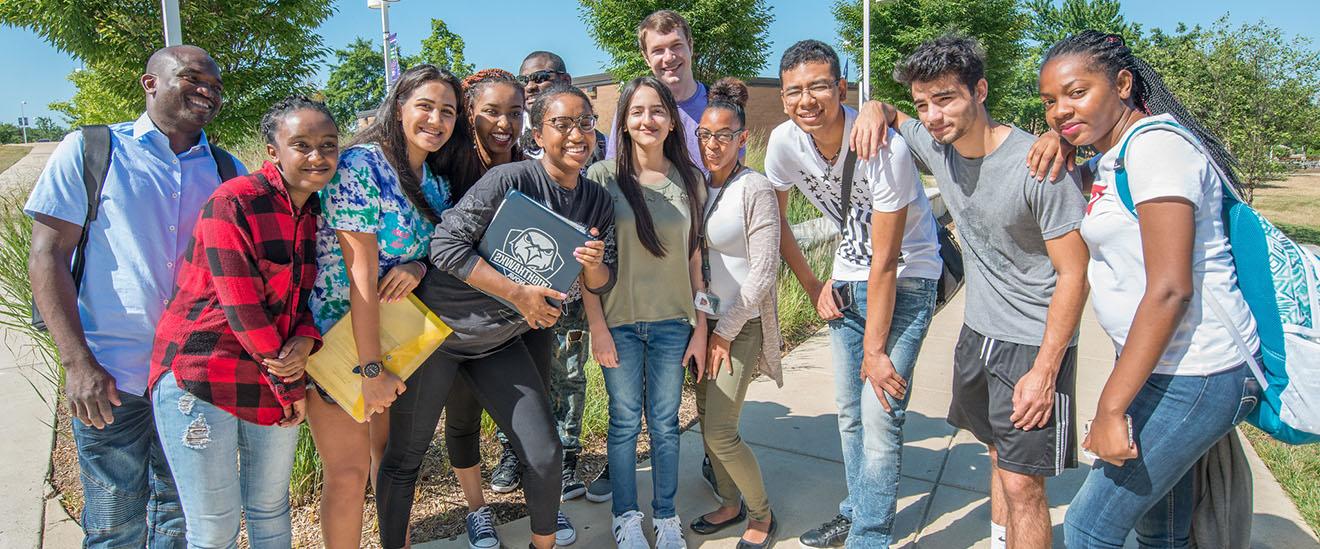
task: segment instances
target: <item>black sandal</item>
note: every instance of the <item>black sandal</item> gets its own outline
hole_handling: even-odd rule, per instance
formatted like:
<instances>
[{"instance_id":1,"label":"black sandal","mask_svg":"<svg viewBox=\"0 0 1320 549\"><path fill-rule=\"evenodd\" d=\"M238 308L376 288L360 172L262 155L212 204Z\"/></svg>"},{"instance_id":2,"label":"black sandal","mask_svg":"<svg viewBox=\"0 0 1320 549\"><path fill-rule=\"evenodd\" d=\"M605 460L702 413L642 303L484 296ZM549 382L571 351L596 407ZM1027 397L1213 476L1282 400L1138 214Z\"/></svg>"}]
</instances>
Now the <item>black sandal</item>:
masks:
<instances>
[{"instance_id":1,"label":"black sandal","mask_svg":"<svg viewBox=\"0 0 1320 549\"><path fill-rule=\"evenodd\" d=\"M694 533L701 535L710 535L738 523L743 522L746 518L746 508L744 504L740 502L739 511L736 516L728 520L718 523L714 523L707 520L704 514L691 522L689 526Z\"/></svg>"}]
</instances>

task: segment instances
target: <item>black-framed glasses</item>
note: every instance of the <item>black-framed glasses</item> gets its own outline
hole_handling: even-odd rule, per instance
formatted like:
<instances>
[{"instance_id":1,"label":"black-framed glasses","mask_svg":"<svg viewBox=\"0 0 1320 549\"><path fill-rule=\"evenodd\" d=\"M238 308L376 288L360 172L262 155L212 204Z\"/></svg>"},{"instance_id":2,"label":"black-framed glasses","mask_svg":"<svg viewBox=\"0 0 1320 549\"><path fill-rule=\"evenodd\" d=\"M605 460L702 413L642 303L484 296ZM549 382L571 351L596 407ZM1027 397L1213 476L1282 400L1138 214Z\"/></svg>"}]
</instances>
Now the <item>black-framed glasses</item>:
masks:
<instances>
[{"instance_id":1,"label":"black-framed glasses","mask_svg":"<svg viewBox=\"0 0 1320 549\"><path fill-rule=\"evenodd\" d=\"M529 83L542 83L553 80L566 73L557 70L547 69L533 72L527 75L520 75L515 78L522 84L525 85Z\"/></svg>"},{"instance_id":2,"label":"black-framed glasses","mask_svg":"<svg viewBox=\"0 0 1320 549\"><path fill-rule=\"evenodd\" d=\"M544 120L543 124L552 126L561 133L568 134L575 128L579 129L583 134L593 131L597 123L598 117L592 114L589 114L578 117L561 116Z\"/></svg>"},{"instance_id":3,"label":"black-framed glasses","mask_svg":"<svg viewBox=\"0 0 1320 549\"><path fill-rule=\"evenodd\" d=\"M712 137L718 143L727 145L731 143L741 134L747 130L743 129L732 131L726 131L713 132L699 127L694 133L700 143L707 143Z\"/></svg>"},{"instance_id":4,"label":"black-framed glasses","mask_svg":"<svg viewBox=\"0 0 1320 549\"><path fill-rule=\"evenodd\" d=\"M813 100L833 93L837 88L837 81L829 80L821 80L809 84L805 89L796 87L786 89L781 92L782 97L790 103L798 103L804 96L804 94L810 94Z\"/></svg>"}]
</instances>

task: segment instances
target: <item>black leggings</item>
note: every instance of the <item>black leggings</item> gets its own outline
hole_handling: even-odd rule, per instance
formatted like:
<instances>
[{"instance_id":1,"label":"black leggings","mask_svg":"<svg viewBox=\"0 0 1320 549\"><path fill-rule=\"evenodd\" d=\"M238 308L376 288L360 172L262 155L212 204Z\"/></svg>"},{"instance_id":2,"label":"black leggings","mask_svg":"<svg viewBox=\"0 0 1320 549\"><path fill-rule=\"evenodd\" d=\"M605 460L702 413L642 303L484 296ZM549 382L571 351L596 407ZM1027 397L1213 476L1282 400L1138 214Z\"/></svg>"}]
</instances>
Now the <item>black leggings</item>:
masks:
<instances>
[{"instance_id":1,"label":"black leggings","mask_svg":"<svg viewBox=\"0 0 1320 549\"><path fill-rule=\"evenodd\" d=\"M559 501L562 449L542 380L523 341L519 338L497 353L478 359L460 359L437 350L407 382L407 389L391 406L389 417L390 433L378 473L376 496L381 543L387 549L405 546L418 474L454 381L460 377L472 387L482 405L490 412L497 425L508 434L512 447L524 465L523 486L533 534L546 535L555 533Z\"/></svg>"},{"instance_id":2,"label":"black leggings","mask_svg":"<svg viewBox=\"0 0 1320 549\"><path fill-rule=\"evenodd\" d=\"M480 446L481 424L483 407L471 385L462 377L458 377L454 382L445 405L445 446L451 466L457 468L466 468L478 465L481 461ZM549 387L549 372L557 339L554 329L539 329L526 332L521 338L528 351L545 388Z\"/></svg>"}]
</instances>

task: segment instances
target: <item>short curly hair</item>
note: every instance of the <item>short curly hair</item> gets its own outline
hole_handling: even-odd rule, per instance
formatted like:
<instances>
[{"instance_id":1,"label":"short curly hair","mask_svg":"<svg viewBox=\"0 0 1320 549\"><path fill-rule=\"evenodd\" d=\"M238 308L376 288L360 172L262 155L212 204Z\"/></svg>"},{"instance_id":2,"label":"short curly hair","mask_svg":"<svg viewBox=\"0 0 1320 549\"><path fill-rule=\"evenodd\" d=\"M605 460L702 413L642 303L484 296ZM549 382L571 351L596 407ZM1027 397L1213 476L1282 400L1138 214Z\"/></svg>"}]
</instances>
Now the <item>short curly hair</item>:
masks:
<instances>
[{"instance_id":1,"label":"short curly hair","mask_svg":"<svg viewBox=\"0 0 1320 549\"><path fill-rule=\"evenodd\" d=\"M333 115L324 103L313 100L301 94L293 94L273 104L263 116L259 126L260 131L267 144L276 145L275 135L286 116L300 110L312 110L324 114L335 126L337 132L339 127Z\"/></svg>"},{"instance_id":2,"label":"short curly hair","mask_svg":"<svg viewBox=\"0 0 1320 549\"><path fill-rule=\"evenodd\" d=\"M949 33L921 44L915 51L896 64L893 74L894 81L910 87L914 82L931 82L947 75L955 75L963 85L973 90L979 81L985 78L985 52L975 38L956 33Z\"/></svg>"}]
</instances>

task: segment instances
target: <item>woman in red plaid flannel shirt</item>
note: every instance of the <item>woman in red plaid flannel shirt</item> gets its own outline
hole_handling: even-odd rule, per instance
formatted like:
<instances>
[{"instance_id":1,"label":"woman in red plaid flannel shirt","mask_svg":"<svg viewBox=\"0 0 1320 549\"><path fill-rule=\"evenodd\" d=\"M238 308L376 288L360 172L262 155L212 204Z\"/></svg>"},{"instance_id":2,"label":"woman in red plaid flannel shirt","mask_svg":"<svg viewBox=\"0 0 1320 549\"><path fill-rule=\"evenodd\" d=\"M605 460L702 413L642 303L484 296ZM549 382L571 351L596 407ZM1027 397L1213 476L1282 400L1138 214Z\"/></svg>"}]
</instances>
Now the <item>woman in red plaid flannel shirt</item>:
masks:
<instances>
[{"instance_id":1,"label":"woman in red plaid flannel shirt","mask_svg":"<svg viewBox=\"0 0 1320 549\"><path fill-rule=\"evenodd\" d=\"M258 172L222 183L203 208L179 274L175 293L157 329L150 382L157 430L175 478L185 518L189 546L236 547L242 515L246 520L250 547L291 547L288 489L299 424L304 418L304 366L321 341L307 304L316 272L314 238L320 203L314 195L334 176L339 152L337 125L324 105L296 95L275 104L260 123L270 158Z\"/></svg>"}]
</instances>

